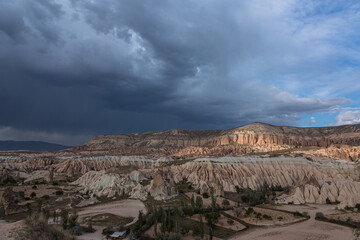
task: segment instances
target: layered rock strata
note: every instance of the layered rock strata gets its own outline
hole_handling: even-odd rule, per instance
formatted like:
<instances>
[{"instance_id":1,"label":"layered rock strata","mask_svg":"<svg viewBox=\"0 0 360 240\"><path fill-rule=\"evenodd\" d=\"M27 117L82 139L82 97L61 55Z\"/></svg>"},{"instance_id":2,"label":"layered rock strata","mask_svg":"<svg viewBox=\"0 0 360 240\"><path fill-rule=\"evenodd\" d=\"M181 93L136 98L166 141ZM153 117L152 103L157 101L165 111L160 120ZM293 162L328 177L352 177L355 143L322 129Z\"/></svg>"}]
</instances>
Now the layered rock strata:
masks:
<instances>
[{"instance_id":1,"label":"layered rock strata","mask_svg":"<svg viewBox=\"0 0 360 240\"><path fill-rule=\"evenodd\" d=\"M360 125L351 125L334 127L312 128L303 128L276 126L260 123L254 123L249 125L232 129L224 130L187 130L175 129L162 132L155 132L128 134L108 135L101 135L94 138L86 144L63 152L81 152L85 154L93 152L102 153L106 152L111 153L133 154L164 155L185 156L193 154L196 155L224 155L231 154L233 155L246 154L254 152L265 152L286 149L292 147L304 147L308 146L327 147L334 145L343 145L356 146L360 145Z\"/></svg>"},{"instance_id":2,"label":"layered rock strata","mask_svg":"<svg viewBox=\"0 0 360 240\"><path fill-rule=\"evenodd\" d=\"M271 158L251 157L223 157L221 158L204 158L195 160L179 166L174 166L170 168L175 182L179 182L185 179L192 183L194 187L207 191L210 187L217 188L221 188L225 191L236 192L236 186L246 189L249 188L254 190L258 190L266 184L272 186L276 186L289 187L295 189L288 195L280 196L277 200L278 203L325 203L328 197L331 202L341 201L340 207L349 206L353 206L360 201L360 186L359 179L360 173L357 164L343 161L310 161L304 158L286 157Z\"/></svg>"}]
</instances>

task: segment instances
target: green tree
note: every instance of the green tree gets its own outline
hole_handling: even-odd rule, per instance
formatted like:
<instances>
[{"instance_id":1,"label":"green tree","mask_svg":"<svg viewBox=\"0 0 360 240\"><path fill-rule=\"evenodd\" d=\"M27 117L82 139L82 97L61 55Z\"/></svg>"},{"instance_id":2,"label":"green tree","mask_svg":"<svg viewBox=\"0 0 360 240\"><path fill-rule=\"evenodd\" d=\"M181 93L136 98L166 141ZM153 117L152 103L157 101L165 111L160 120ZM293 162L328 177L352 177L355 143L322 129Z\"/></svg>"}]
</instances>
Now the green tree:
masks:
<instances>
[{"instance_id":1,"label":"green tree","mask_svg":"<svg viewBox=\"0 0 360 240\"><path fill-rule=\"evenodd\" d=\"M40 213L42 208L42 201L40 198L36 200L37 204L37 212Z\"/></svg>"},{"instance_id":2,"label":"green tree","mask_svg":"<svg viewBox=\"0 0 360 240\"><path fill-rule=\"evenodd\" d=\"M0 207L0 219L4 218L5 216L5 209L3 204L1 204Z\"/></svg>"},{"instance_id":3,"label":"green tree","mask_svg":"<svg viewBox=\"0 0 360 240\"><path fill-rule=\"evenodd\" d=\"M63 229L67 229L68 225L68 220L69 216L68 215L68 211L66 210L62 210L61 213L61 224L63 228Z\"/></svg>"},{"instance_id":4,"label":"green tree","mask_svg":"<svg viewBox=\"0 0 360 240\"><path fill-rule=\"evenodd\" d=\"M200 235L203 240L204 237L204 225L201 213L200 215L200 224L199 228L200 232Z\"/></svg>"},{"instance_id":5,"label":"green tree","mask_svg":"<svg viewBox=\"0 0 360 240\"><path fill-rule=\"evenodd\" d=\"M68 226L70 229L74 228L77 224L77 220L78 216L76 212L72 214L71 214L69 218L68 219Z\"/></svg>"},{"instance_id":6,"label":"green tree","mask_svg":"<svg viewBox=\"0 0 360 240\"><path fill-rule=\"evenodd\" d=\"M48 220L50 217L50 212L48 208L44 208L43 210L43 214L46 220Z\"/></svg>"},{"instance_id":7,"label":"green tree","mask_svg":"<svg viewBox=\"0 0 360 240\"><path fill-rule=\"evenodd\" d=\"M230 203L227 199L223 199L222 204L225 206L229 206L230 204Z\"/></svg>"},{"instance_id":8,"label":"green tree","mask_svg":"<svg viewBox=\"0 0 360 240\"><path fill-rule=\"evenodd\" d=\"M36 197L36 193L34 192L33 191L30 195L31 199L32 198Z\"/></svg>"},{"instance_id":9,"label":"green tree","mask_svg":"<svg viewBox=\"0 0 360 240\"><path fill-rule=\"evenodd\" d=\"M202 209L203 205L203 201L201 197L199 196L197 196L196 199L196 204L195 204L197 209Z\"/></svg>"},{"instance_id":10,"label":"green tree","mask_svg":"<svg viewBox=\"0 0 360 240\"><path fill-rule=\"evenodd\" d=\"M216 209L216 198L214 194L214 190L211 186L210 191L211 201L211 205L212 209L214 212Z\"/></svg>"},{"instance_id":11,"label":"green tree","mask_svg":"<svg viewBox=\"0 0 360 240\"><path fill-rule=\"evenodd\" d=\"M53 212L53 220L55 224L57 221L57 214L55 209Z\"/></svg>"},{"instance_id":12,"label":"green tree","mask_svg":"<svg viewBox=\"0 0 360 240\"><path fill-rule=\"evenodd\" d=\"M26 207L28 212L28 215L31 215L32 213L32 208L30 203L26 203Z\"/></svg>"},{"instance_id":13,"label":"green tree","mask_svg":"<svg viewBox=\"0 0 360 240\"><path fill-rule=\"evenodd\" d=\"M192 193L191 202L191 206L194 210L195 208L195 201L194 196Z\"/></svg>"}]
</instances>

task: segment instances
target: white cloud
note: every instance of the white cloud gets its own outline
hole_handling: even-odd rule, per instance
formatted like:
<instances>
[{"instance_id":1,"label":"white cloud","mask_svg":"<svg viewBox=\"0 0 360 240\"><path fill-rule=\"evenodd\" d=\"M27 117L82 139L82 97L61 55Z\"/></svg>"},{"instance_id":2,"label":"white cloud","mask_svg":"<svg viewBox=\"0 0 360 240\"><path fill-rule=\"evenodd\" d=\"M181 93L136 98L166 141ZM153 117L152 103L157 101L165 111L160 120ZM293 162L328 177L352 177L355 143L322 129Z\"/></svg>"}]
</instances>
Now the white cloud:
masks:
<instances>
[{"instance_id":1,"label":"white cloud","mask_svg":"<svg viewBox=\"0 0 360 240\"><path fill-rule=\"evenodd\" d=\"M360 110L346 110L341 112L335 117L336 121L335 125L341 125L356 124L360 124Z\"/></svg>"},{"instance_id":2,"label":"white cloud","mask_svg":"<svg viewBox=\"0 0 360 240\"><path fill-rule=\"evenodd\" d=\"M310 125L314 125L316 122L316 118L314 117L310 117L310 121L311 119L310 124Z\"/></svg>"}]
</instances>

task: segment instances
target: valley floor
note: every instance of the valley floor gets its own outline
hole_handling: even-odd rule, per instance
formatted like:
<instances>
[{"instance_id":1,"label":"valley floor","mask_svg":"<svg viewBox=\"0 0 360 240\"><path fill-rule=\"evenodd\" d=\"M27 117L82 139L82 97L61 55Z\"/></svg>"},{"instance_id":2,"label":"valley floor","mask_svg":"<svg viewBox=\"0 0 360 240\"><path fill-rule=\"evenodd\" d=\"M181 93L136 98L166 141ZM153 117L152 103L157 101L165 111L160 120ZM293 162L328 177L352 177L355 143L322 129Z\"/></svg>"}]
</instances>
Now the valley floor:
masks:
<instances>
[{"instance_id":1,"label":"valley floor","mask_svg":"<svg viewBox=\"0 0 360 240\"><path fill-rule=\"evenodd\" d=\"M308 212L310 219L299 223L283 226L274 226L266 228L255 228L247 230L231 238L231 240L257 240L261 239L272 240L290 240L288 239L297 240L350 240L355 239L351 228L335 224L315 220L315 216L316 212L322 212L326 215L336 212L331 205L314 205L310 204L308 205L281 205L275 208L282 210L304 212Z\"/></svg>"}]
</instances>

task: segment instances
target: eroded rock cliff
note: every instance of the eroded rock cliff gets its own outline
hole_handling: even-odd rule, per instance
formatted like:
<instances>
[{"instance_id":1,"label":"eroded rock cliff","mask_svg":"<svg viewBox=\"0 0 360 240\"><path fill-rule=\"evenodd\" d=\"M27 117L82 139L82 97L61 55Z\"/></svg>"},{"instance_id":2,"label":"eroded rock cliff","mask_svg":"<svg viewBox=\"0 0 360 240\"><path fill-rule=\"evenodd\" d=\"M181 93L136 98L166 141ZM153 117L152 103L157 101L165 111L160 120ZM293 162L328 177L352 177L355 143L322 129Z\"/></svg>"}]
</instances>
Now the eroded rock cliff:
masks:
<instances>
[{"instance_id":1,"label":"eroded rock cliff","mask_svg":"<svg viewBox=\"0 0 360 240\"><path fill-rule=\"evenodd\" d=\"M224 130L186 130L176 129L160 132L137 133L133 134L103 135L95 137L85 145L74 148L63 152L81 152L85 154L89 152L133 154L164 155L184 156L193 155L225 155L230 154L235 155L256 152L265 152L286 149L292 147L304 147L308 146L327 147L334 145L347 145L351 146L360 145L360 125L353 125L333 127L313 128L303 128L276 126L260 123L254 123L249 125L232 129Z\"/></svg>"}]
</instances>

